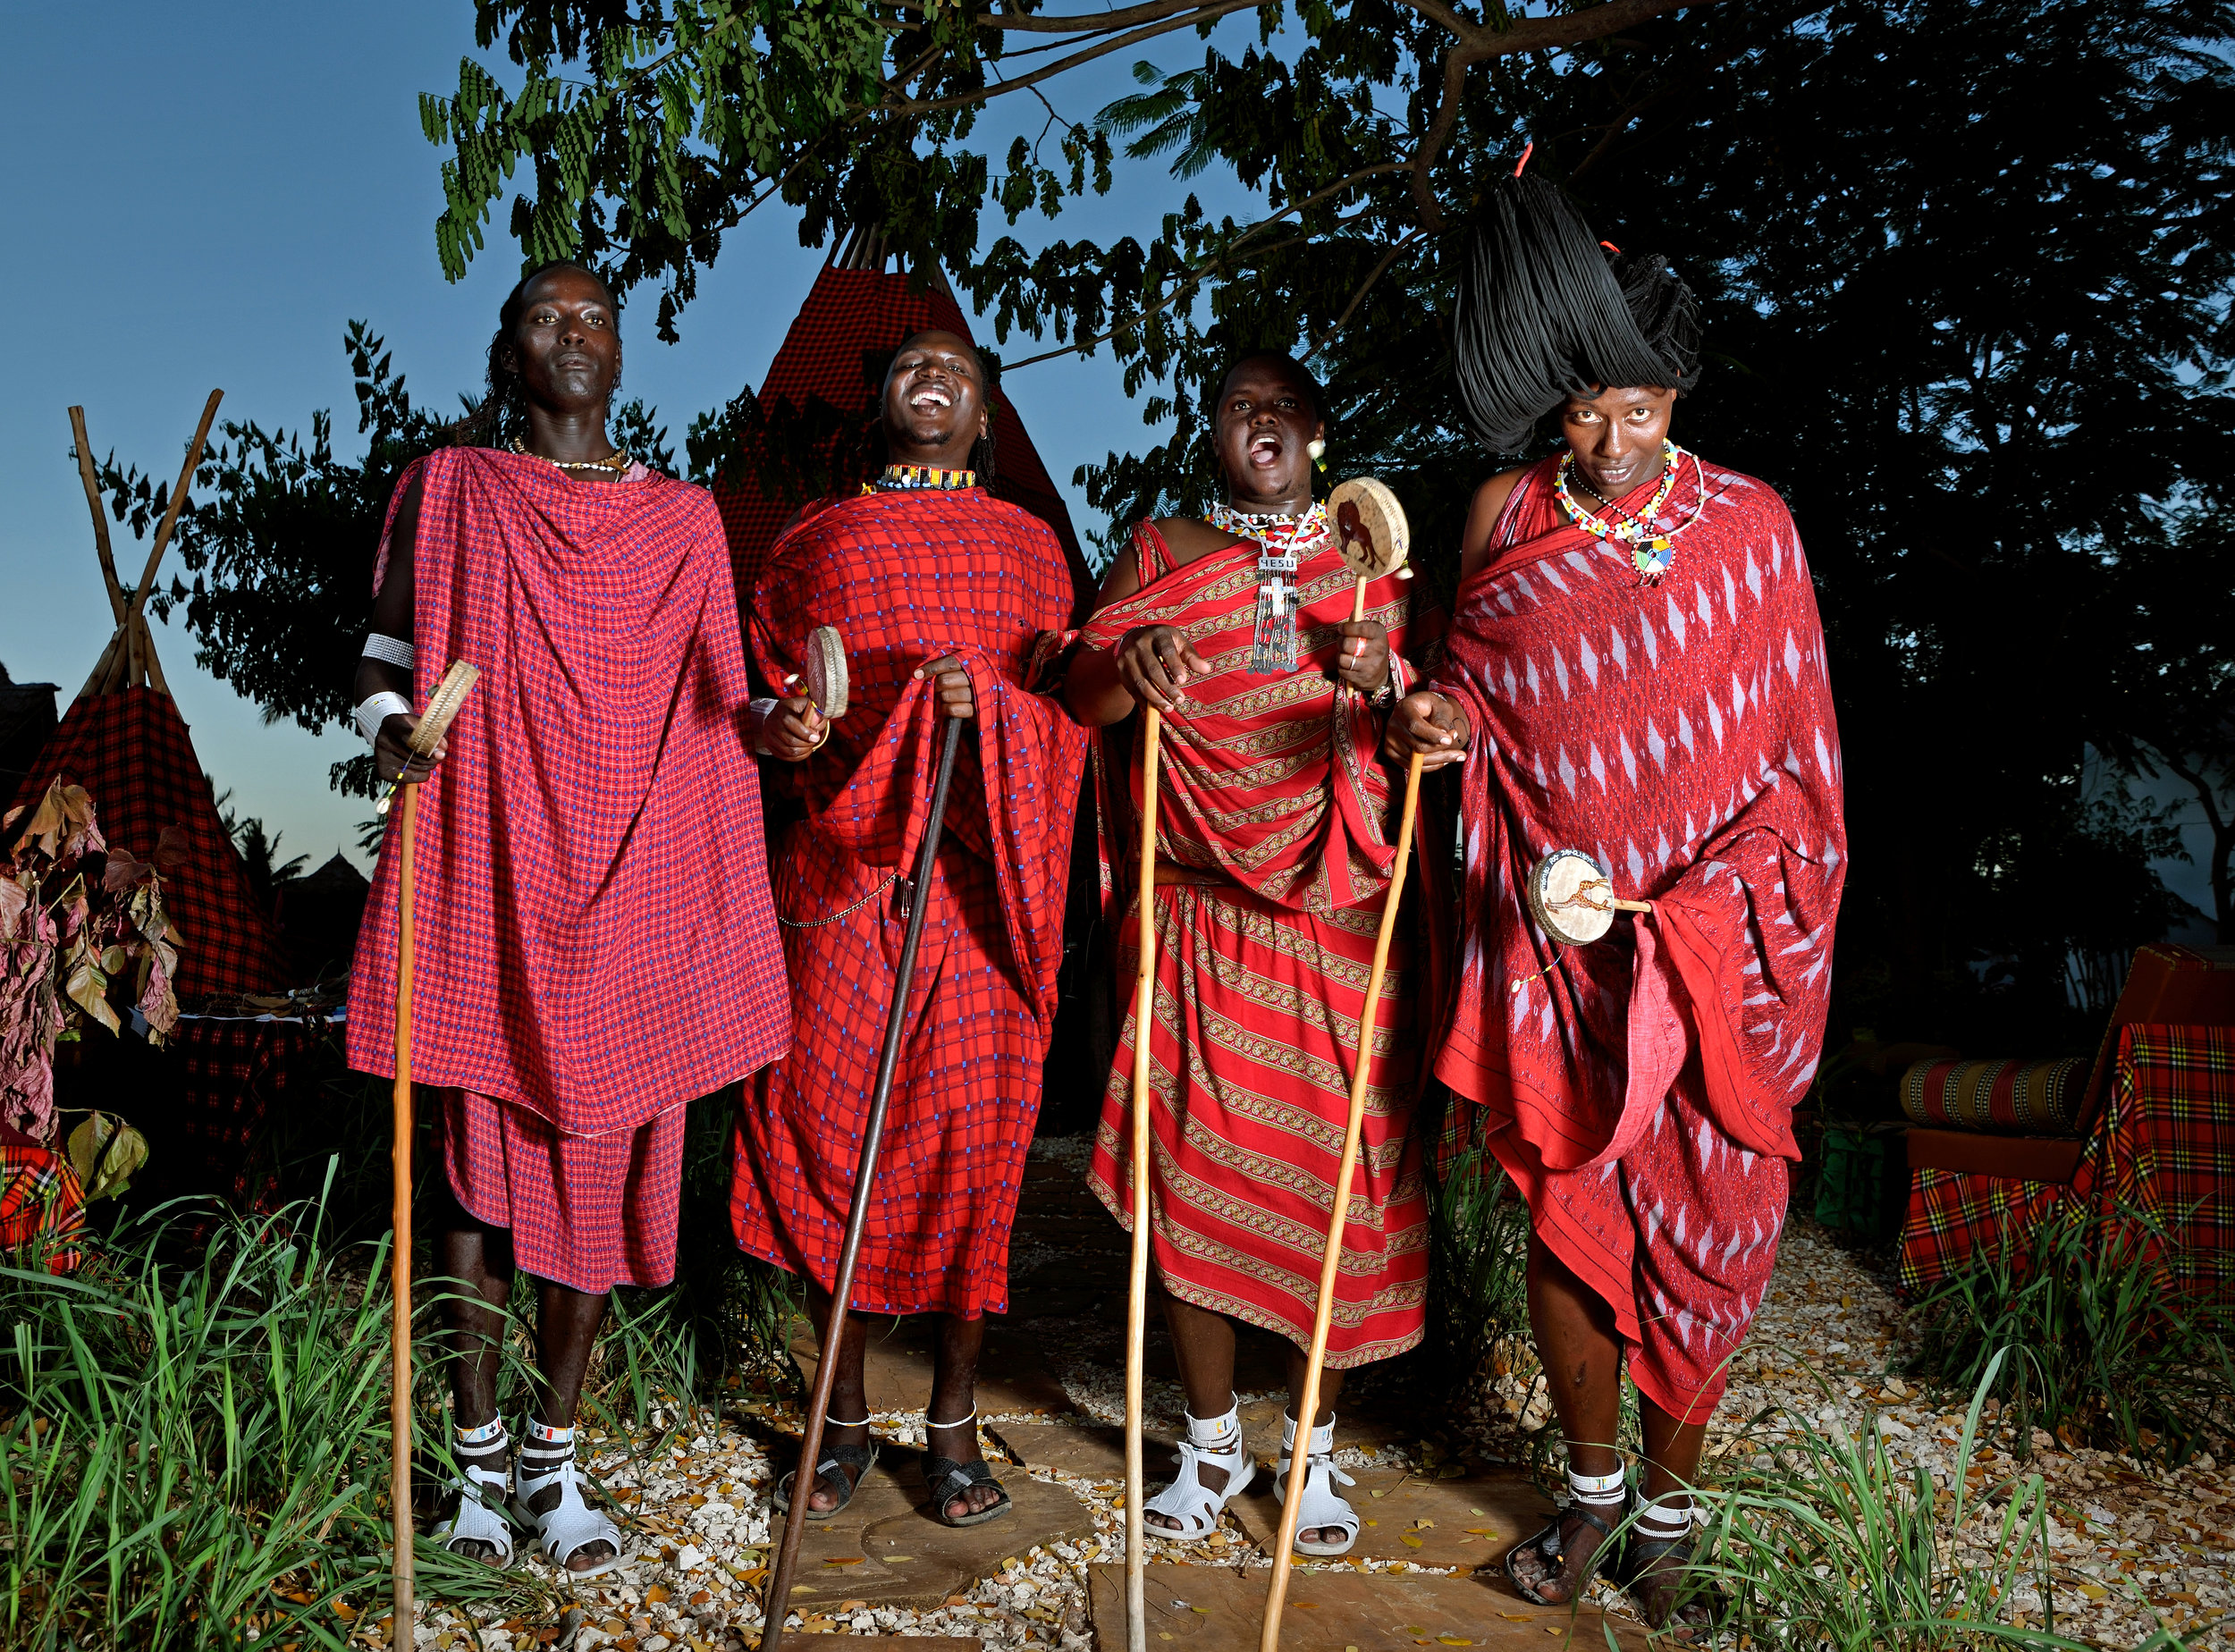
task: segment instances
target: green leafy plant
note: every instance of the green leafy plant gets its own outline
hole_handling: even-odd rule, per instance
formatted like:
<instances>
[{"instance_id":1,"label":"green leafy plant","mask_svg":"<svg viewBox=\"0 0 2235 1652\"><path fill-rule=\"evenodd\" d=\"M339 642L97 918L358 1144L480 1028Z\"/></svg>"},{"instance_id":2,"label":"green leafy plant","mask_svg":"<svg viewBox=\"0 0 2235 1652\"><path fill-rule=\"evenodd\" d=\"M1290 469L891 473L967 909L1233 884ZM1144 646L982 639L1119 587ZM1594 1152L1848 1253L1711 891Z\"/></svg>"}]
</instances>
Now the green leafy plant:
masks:
<instances>
[{"instance_id":1,"label":"green leafy plant","mask_svg":"<svg viewBox=\"0 0 2235 1652\"><path fill-rule=\"evenodd\" d=\"M1695 1550L1696 1579L1720 1593L1725 1632L1735 1643L1827 1648L1831 1652L1925 1652L2002 1644L2079 1648L2055 1637L2047 1538L2048 1495L2039 1474L1970 1480L1982 1412L2010 1350L1990 1353L1967 1411L1953 1462L1938 1479L1923 1466L1902 1471L1875 1428L1851 1437L1793 1412L1774 1409L1758 1415L1709 1484L1694 1493L1706 1521ZM2039 1601L2040 1625L2021 1627L2012 1621L2027 1597Z\"/></svg>"},{"instance_id":2,"label":"green leafy plant","mask_svg":"<svg viewBox=\"0 0 2235 1652\"><path fill-rule=\"evenodd\" d=\"M2022 1236L2004 1230L1998 1244L1982 1251L1915 1304L1920 1343L1912 1368L1927 1380L1961 1389L1977 1386L1996 1398L2017 1429L2019 1452L2029 1451L2036 1429L2067 1440L2182 1462L2211 1437L2225 1438L2235 1425L2235 1361L2228 1345L2235 1318L2225 1305L2177 1293L2164 1262L2176 1242L2165 1224L2146 1212L2121 1206L2106 1218L2081 1209L2053 1218Z\"/></svg>"}]
</instances>

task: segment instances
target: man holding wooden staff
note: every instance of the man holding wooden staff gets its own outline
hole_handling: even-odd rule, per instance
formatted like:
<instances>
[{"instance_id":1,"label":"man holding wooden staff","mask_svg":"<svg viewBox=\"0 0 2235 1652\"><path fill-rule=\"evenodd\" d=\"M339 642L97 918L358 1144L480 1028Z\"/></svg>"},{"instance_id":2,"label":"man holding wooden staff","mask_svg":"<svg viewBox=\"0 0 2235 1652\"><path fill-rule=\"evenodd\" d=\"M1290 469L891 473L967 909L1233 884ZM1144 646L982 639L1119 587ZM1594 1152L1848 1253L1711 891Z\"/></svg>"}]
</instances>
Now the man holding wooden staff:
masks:
<instances>
[{"instance_id":1,"label":"man holding wooden staff","mask_svg":"<svg viewBox=\"0 0 2235 1652\"><path fill-rule=\"evenodd\" d=\"M1219 385L1212 413L1227 498L1204 519L1143 521L1110 571L1067 678L1073 713L1104 734L1106 886L1125 978L1131 978L1144 908L1155 922L1154 1025L1123 1024L1090 1177L1099 1198L1131 1228L1130 1125L1135 1040L1150 1039L1152 1252L1188 1405L1178 1477L1146 1504L1145 1527L1164 1538L1202 1541L1254 1474L1233 1387L1236 1321L1288 1338L1290 1400L1280 1471L1286 1485L1333 1205L1366 982L1390 875L1397 809L1379 754L1387 709L1408 684L1401 655L1408 586L1394 575L1367 585L1364 620L1352 620L1357 587L1310 480L1327 438L1322 394L1307 371L1285 355L1243 358ZM1359 1516L1335 1490L1332 1405L1346 1370L1402 1353L1423 1336L1430 1219L1413 1117L1415 1076L1409 951L1401 931L1382 986L1360 1152L1332 1316L1320 1415L1310 1425L1297 1547L1309 1555L1345 1553L1359 1531ZM1126 870L1143 799L1126 721L1143 701L1163 719L1154 887L1128 898Z\"/></svg>"},{"instance_id":2,"label":"man holding wooden staff","mask_svg":"<svg viewBox=\"0 0 2235 1652\"><path fill-rule=\"evenodd\" d=\"M1074 599L1063 550L1045 523L986 492L993 458L983 364L966 339L932 330L903 343L882 384L883 472L857 497L816 501L773 546L750 600L755 662L772 689L763 744L804 809L776 855L778 913L795 996L795 1046L746 1096L735 1138L732 1222L741 1247L804 1277L816 1325L824 1326L852 1202L870 1200L822 1446L813 1471L779 1485L780 1507L803 1496L806 1519L828 1519L846 1505L875 1459L863 1368L873 1317L927 1312L939 1317L925 1467L932 1513L951 1526L992 1521L1011 1506L977 1446L974 1381L987 1312L1006 1311L1008 1246L1054 1020L1068 856L1085 740L1034 681L1069 623ZM910 902L927 902L874 1186L854 1186ZM945 721L966 722L930 888L910 887ZM848 709L828 721L805 692L811 632L829 625L843 635Z\"/></svg>"},{"instance_id":3,"label":"man holding wooden staff","mask_svg":"<svg viewBox=\"0 0 2235 1652\"><path fill-rule=\"evenodd\" d=\"M1527 1276L1533 1331L1566 1442L1572 1500L1558 1521L1507 1556L1508 1575L1531 1600L1569 1603L1603 1570L1624 1581L1649 1622L1691 1639L1712 1624L1713 1605L1689 1575L1691 1484L1727 1370L1767 1287L1786 1202L1792 1111L1818 1066L1844 856L1837 738L1811 581L1789 512L1770 488L1668 442L1673 402L1699 373L1693 297L1657 257L1612 257L1554 188L1515 175L1487 203L1456 316L1459 388L1472 424L1494 451L1518 451L1540 418L1556 414L1565 449L1485 483L1474 500L1449 651L1430 690L1407 697L1391 721L1391 753L1461 763L1466 857L1460 977L1434 1071L1478 1111L1477 1132L1527 1199L1533 1221ZM1562 849L1597 862L1602 915L1618 900L1643 902L1594 945L1562 947L1531 899L1532 868ZM1644 1451L1633 1504L1615 1444L1624 1361L1640 1395ZM1620 1553L1609 1537L1634 1513Z\"/></svg>"},{"instance_id":4,"label":"man holding wooden staff","mask_svg":"<svg viewBox=\"0 0 2235 1652\"><path fill-rule=\"evenodd\" d=\"M467 1284L445 1302L460 1482L437 1536L456 1552L504 1564L514 1548L505 1500L553 1561L586 1576L619 1560L620 1530L584 1502L573 1455L575 1407L611 1285L664 1284L673 1277L685 1108L782 1054L790 1027L766 874L745 663L722 524L706 493L648 471L606 437L607 406L621 362L615 303L598 276L563 262L534 272L506 299L489 353L489 397L452 445L409 467L400 480L375 566L373 628L358 670L358 725L375 746L381 778L423 787L417 836L413 1071L437 1125L443 1174L431 1179L436 1271ZM392 1075L400 877L391 852L376 873L352 974L348 1050L352 1067ZM517 1465L494 1394L503 1316L516 1267L537 1282L536 1383ZM480 684L427 767L407 762L416 706L454 659L479 668ZM487 445L508 424L523 427L504 451Z\"/></svg>"}]
</instances>

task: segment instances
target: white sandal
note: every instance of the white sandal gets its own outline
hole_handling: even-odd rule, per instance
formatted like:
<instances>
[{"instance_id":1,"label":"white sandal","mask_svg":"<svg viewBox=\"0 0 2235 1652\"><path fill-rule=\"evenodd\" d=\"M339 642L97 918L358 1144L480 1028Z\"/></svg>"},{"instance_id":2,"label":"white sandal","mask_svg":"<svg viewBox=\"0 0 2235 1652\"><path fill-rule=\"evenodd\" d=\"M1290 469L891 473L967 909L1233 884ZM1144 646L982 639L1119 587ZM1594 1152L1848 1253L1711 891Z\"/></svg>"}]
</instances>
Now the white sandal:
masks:
<instances>
[{"instance_id":1,"label":"white sandal","mask_svg":"<svg viewBox=\"0 0 2235 1652\"><path fill-rule=\"evenodd\" d=\"M1350 1504L1332 1489L1333 1483L1355 1484L1354 1479L1333 1465L1333 1420L1328 1424L1313 1428L1306 1455L1306 1471L1296 1530L1299 1535L1294 1547L1297 1553L1314 1557L1332 1557L1346 1554L1354 1546L1360 1530L1361 1519ZM1284 1414L1283 1458L1274 1479L1275 1498L1286 1505L1287 1471L1293 1461L1296 1430L1295 1420ZM1303 1540L1301 1533L1331 1527L1341 1529L1345 1534L1339 1544Z\"/></svg>"},{"instance_id":2,"label":"white sandal","mask_svg":"<svg viewBox=\"0 0 2235 1652\"><path fill-rule=\"evenodd\" d=\"M544 1555L576 1580L599 1576L620 1565L621 1558L621 1531L612 1521L587 1505L581 1494L579 1472L574 1460L574 1429L554 1429L531 1420L516 1467L515 1517L536 1529ZM568 1559L586 1547L601 1542L608 1544L614 1552L607 1558L580 1571L568 1568ZM538 1513L531 1507L531 1499L557 1485L560 1499L548 1512Z\"/></svg>"},{"instance_id":3,"label":"white sandal","mask_svg":"<svg viewBox=\"0 0 2235 1652\"><path fill-rule=\"evenodd\" d=\"M476 1429L453 1429L453 1457L460 1467L460 1477L449 1488L458 1498L456 1513L435 1526L432 1538L448 1552L464 1556L462 1543L484 1543L497 1551L493 1557L475 1556L497 1568L509 1567L515 1555L512 1529L504 1513L504 1504L513 1487L508 1460L511 1444L501 1420Z\"/></svg>"},{"instance_id":4,"label":"white sandal","mask_svg":"<svg viewBox=\"0 0 2235 1652\"><path fill-rule=\"evenodd\" d=\"M1145 1504L1144 1513L1154 1513L1182 1522L1176 1528L1149 1525L1144 1529L1153 1535L1176 1541L1198 1542L1216 1532L1225 1506L1253 1481L1257 1466L1247 1451L1239 1420L1238 1403L1221 1417L1207 1420L1186 1416L1187 1437L1178 1443L1179 1464L1177 1477ZM1202 1483L1199 1469L1225 1470L1228 1478L1222 1490L1213 1491Z\"/></svg>"}]
</instances>

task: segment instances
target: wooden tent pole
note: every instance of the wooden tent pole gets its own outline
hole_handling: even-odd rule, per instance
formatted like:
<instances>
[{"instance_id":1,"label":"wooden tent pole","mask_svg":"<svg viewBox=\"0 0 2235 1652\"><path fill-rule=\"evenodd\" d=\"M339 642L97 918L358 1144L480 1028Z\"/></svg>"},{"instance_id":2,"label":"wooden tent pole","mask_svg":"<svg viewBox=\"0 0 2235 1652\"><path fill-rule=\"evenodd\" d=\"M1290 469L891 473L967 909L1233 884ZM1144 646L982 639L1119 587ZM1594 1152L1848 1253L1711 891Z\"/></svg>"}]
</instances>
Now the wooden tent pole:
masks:
<instances>
[{"instance_id":1,"label":"wooden tent pole","mask_svg":"<svg viewBox=\"0 0 2235 1652\"><path fill-rule=\"evenodd\" d=\"M135 621L138 627L138 636L142 664L148 685L168 697L170 691L153 642L151 631L144 616L136 616Z\"/></svg>"},{"instance_id":2,"label":"wooden tent pole","mask_svg":"<svg viewBox=\"0 0 2235 1652\"><path fill-rule=\"evenodd\" d=\"M79 695L80 698L108 692L107 682L120 655L124 650L127 627L120 623L114 631Z\"/></svg>"},{"instance_id":3,"label":"wooden tent pole","mask_svg":"<svg viewBox=\"0 0 2235 1652\"><path fill-rule=\"evenodd\" d=\"M1417 810L1423 758L1416 751L1410 761L1395 860L1362 1009L1345 1136L1333 1200L1332 1217L1324 1253L1307 1366L1289 1461L1287 1492L1271 1554L1272 1564L1260 1652L1278 1652L1280 1624L1290 1577L1293 1552L1309 1470L1311 1435L1314 1427L1350 1196L1361 1142L1378 1009L1395 923L1402 899Z\"/></svg>"},{"instance_id":4,"label":"wooden tent pole","mask_svg":"<svg viewBox=\"0 0 2235 1652\"><path fill-rule=\"evenodd\" d=\"M80 473L93 521L96 547L114 623L122 623L126 604L117 577L106 515L103 508L82 407L74 405L68 409Z\"/></svg>"},{"instance_id":5,"label":"wooden tent pole","mask_svg":"<svg viewBox=\"0 0 2235 1652\"><path fill-rule=\"evenodd\" d=\"M166 510L157 529L143 574L131 598L131 610L135 615L144 610L152 584L199 463L207 438L224 392L215 388L209 396Z\"/></svg>"}]
</instances>

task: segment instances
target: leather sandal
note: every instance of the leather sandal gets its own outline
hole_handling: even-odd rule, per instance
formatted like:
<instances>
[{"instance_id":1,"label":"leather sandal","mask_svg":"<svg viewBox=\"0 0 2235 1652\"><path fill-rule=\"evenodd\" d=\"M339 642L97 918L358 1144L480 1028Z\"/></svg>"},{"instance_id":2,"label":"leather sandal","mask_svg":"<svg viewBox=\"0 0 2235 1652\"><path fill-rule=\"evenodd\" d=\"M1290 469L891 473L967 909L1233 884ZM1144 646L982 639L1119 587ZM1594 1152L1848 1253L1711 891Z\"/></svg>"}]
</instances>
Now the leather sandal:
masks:
<instances>
[{"instance_id":1,"label":"leather sandal","mask_svg":"<svg viewBox=\"0 0 2235 1652\"><path fill-rule=\"evenodd\" d=\"M1569 1504L1549 1525L1509 1550L1503 1562L1505 1575L1523 1599L1537 1606L1571 1606L1607 1568L1612 1559L1613 1527L1589 1506L1579 1502ZM1553 1601L1539 1594L1537 1586L1522 1579L1515 1564L1517 1557L1531 1552L1547 1564L1547 1572L1536 1580L1539 1584L1563 1573L1564 1525L1572 1517L1600 1533L1601 1540L1582 1574L1575 1580L1573 1595L1567 1600Z\"/></svg>"},{"instance_id":2,"label":"leather sandal","mask_svg":"<svg viewBox=\"0 0 2235 1652\"><path fill-rule=\"evenodd\" d=\"M988 1522L1010 1512L1015 1504L983 1459L963 1462L926 1453L923 1460L925 1480L932 1497L930 1513L943 1524L954 1528L972 1527ZM948 1515L947 1505L979 1484L991 1484L1000 1494L998 1500L986 1507L958 1517Z\"/></svg>"},{"instance_id":3,"label":"leather sandal","mask_svg":"<svg viewBox=\"0 0 2235 1652\"><path fill-rule=\"evenodd\" d=\"M878 1457L878 1443L873 1438L867 1446L825 1445L816 1467L815 1479L842 1490L843 1496L827 1511L805 1506L802 1513L810 1522L831 1520L848 1507ZM792 1505L792 1494L797 1471L781 1477L772 1501L779 1511L789 1513ZM855 1470L853 1476L833 1471Z\"/></svg>"},{"instance_id":4,"label":"leather sandal","mask_svg":"<svg viewBox=\"0 0 2235 1652\"><path fill-rule=\"evenodd\" d=\"M1691 1574L1694 1543L1691 1536L1663 1538L1640 1538L1633 1530L1627 1538L1619 1577L1651 1630L1666 1631L1680 1639L1693 1639L1713 1631L1725 1616L1725 1598L1708 1580Z\"/></svg>"}]
</instances>

